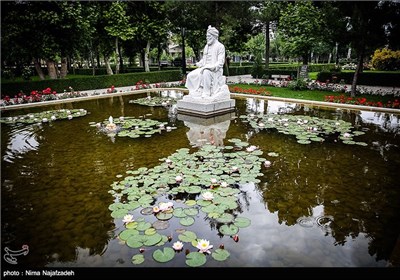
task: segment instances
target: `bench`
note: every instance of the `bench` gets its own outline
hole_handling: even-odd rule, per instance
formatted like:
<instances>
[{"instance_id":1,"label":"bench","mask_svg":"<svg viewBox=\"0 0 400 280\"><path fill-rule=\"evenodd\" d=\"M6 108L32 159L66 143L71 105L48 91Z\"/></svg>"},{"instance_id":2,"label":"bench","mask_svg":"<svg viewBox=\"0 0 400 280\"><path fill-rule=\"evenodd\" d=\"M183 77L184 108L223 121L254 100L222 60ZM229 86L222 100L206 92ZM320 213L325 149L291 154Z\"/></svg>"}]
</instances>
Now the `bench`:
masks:
<instances>
[{"instance_id":1,"label":"bench","mask_svg":"<svg viewBox=\"0 0 400 280\"><path fill-rule=\"evenodd\" d=\"M290 75L271 75L271 78L275 80L288 80L290 77Z\"/></svg>"}]
</instances>

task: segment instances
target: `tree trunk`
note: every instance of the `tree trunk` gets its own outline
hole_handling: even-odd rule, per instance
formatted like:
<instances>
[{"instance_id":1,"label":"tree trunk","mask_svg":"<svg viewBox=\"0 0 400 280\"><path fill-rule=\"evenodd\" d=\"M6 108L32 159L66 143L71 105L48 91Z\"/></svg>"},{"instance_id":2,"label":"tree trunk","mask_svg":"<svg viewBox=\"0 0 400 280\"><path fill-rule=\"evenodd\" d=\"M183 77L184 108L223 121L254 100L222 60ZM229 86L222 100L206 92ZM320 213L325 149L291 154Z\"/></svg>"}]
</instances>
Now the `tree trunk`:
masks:
<instances>
[{"instance_id":1,"label":"tree trunk","mask_svg":"<svg viewBox=\"0 0 400 280\"><path fill-rule=\"evenodd\" d=\"M158 44L157 52L158 68L159 72L161 69L161 60L160 62L161 58L161 44Z\"/></svg>"},{"instance_id":2,"label":"tree trunk","mask_svg":"<svg viewBox=\"0 0 400 280\"><path fill-rule=\"evenodd\" d=\"M149 63L149 56L150 46L150 42L148 39L147 44L145 49L144 58L144 62L145 72L150 72Z\"/></svg>"},{"instance_id":3,"label":"tree trunk","mask_svg":"<svg viewBox=\"0 0 400 280\"><path fill-rule=\"evenodd\" d=\"M119 74L120 66L120 58L118 44L118 37L116 37L115 42L115 74Z\"/></svg>"},{"instance_id":4,"label":"tree trunk","mask_svg":"<svg viewBox=\"0 0 400 280\"><path fill-rule=\"evenodd\" d=\"M49 59L46 60L46 65L48 70L48 74L51 80L52 79L57 79L57 74L56 70L55 63L53 60Z\"/></svg>"},{"instance_id":5,"label":"tree trunk","mask_svg":"<svg viewBox=\"0 0 400 280\"><path fill-rule=\"evenodd\" d=\"M306 54L302 56L302 59L303 65L308 65L308 58L309 58L308 54Z\"/></svg>"},{"instance_id":6,"label":"tree trunk","mask_svg":"<svg viewBox=\"0 0 400 280\"><path fill-rule=\"evenodd\" d=\"M353 78L351 89L351 97L355 97L356 95L356 90L359 74L360 73L362 72L363 65L363 61L365 48L363 46L361 51L360 49L360 51L358 57L358 61L357 65Z\"/></svg>"},{"instance_id":7,"label":"tree trunk","mask_svg":"<svg viewBox=\"0 0 400 280\"><path fill-rule=\"evenodd\" d=\"M122 53L121 46L121 44L118 44L119 55L120 67L120 72L123 73L124 73L124 65Z\"/></svg>"},{"instance_id":8,"label":"tree trunk","mask_svg":"<svg viewBox=\"0 0 400 280\"><path fill-rule=\"evenodd\" d=\"M270 25L270 21L266 21L265 26L266 30L265 31L265 38L266 42L265 49L265 69L267 70L269 69L269 65L270 49L270 38L269 33Z\"/></svg>"},{"instance_id":9,"label":"tree trunk","mask_svg":"<svg viewBox=\"0 0 400 280\"><path fill-rule=\"evenodd\" d=\"M34 60L34 64L36 71L42 81L43 80L45 79L45 76L43 72L38 58L35 58Z\"/></svg>"},{"instance_id":10,"label":"tree trunk","mask_svg":"<svg viewBox=\"0 0 400 280\"><path fill-rule=\"evenodd\" d=\"M104 55L104 59L107 73L107 75L113 75L113 73L112 69L110 65L110 59L108 55Z\"/></svg>"},{"instance_id":11,"label":"tree trunk","mask_svg":"<svg viewBox=\"0 0 400 280\"><path fill-rule=\"evenodd\" d=\"M61 59L61 63L60 78L65 78L67 75L67 65L68 67L67 62L67 57L62 57Z\"/></svg>"}]
</instances>

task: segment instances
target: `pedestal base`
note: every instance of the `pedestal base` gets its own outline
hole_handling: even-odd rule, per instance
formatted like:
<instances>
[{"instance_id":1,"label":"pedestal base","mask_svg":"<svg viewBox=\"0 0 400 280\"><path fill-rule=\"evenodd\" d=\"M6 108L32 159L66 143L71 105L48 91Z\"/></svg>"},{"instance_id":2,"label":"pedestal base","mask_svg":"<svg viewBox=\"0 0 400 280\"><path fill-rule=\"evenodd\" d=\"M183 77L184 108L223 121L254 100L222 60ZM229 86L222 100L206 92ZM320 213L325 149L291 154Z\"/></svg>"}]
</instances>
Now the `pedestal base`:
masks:
<instances>
[{"instance_id":1,"label":"pedestal base","mask_svg":"<svg viewBox=\"0 0 400 280\"><path fill-rule=\"evenodd\" d=\"M177 100L177 109L178 113L196 116L210 117L212 116L221 115L235 110L235 99L227 99L229 100L217 101L197 101L189 100L191 101L183 100Z\"/></svg>"}]
</instances>

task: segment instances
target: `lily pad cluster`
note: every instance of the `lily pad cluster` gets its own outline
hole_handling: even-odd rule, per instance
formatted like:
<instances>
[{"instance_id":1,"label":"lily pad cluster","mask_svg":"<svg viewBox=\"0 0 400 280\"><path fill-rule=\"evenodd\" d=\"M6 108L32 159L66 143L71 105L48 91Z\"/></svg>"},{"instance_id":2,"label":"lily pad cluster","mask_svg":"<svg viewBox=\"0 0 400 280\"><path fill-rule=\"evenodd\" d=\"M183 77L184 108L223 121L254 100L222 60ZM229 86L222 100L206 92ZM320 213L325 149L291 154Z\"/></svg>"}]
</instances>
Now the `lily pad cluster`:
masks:
<instances>
[{"instance_id":1,"label":"lily pad cluster","mask_svg":"<svg viewBox=\"0 0 400 280\"><path fill-rule=\"evenodd\" d=\"M271 129L277 129L279 133L290 135L294 135L296 137L299 144L309 144L312 142L323 142L330 135L337 136L345 144L355 144L363 146L367 146L367 143L363 142L355 142L352 137L366 134L362 131L352 131L353 127L351 123L341 120L321 119L317 117L280 114L267 114L259 115L251 114L249 115L241 115L240 118L243 122L249 123L251 127L258 130Z\"/></svg>"},{"instance_id":2,"label":"lily pad cluster","mask_svg":"<svg viewBox=\"0 0 400 280\"><path fill-rule=\"evenodd\" d=\"M122 137L138 138L141 137L150 137L156 134L160 134L164 131L169 132L176 127L167 126L168 123L146 118L124 117L113 119L111 124L109 120L105 120L100 123L93 123L95 122L88 123L92 126L95 126L105 133Z\"/></svg>"},{"instance_id":3,"label":"lily pad cluster","mask_svg":"<svg viewBox=\"0 0 400 280\"><path fill-rule=\"evenodd\" d=\"M87 111L84 109L60 109L58 110L53 110L35 113L32 113L10 117L4 117L0 118L0 123L7 123L11 124L16 123L23 123L27 124L40 123L45 123L58 120L66 119L70 120L77 117L81 117L87 115Z\"/></svg>"},{"instance_id":4,"label":"lily pad cluster","mask_svg":"<svg viewBox=\"0 0 400 280\"><path fill-rule=\"evenodd\" d=\"M110 191L116 202L110 205L111 216L117 219L123 218L125 229L119 233L119 238L132 248L139 248L139 253L133 256L132 261L136 265L146 260L142 254L152 248L164 247L153 251L152 258L158 262L167 262L173 259L181 250L185 250L186 256L185 263L189 266L202 266L210 255L214 260L221 261L226 260L231 254L222 246L216 248L207 241L205 236L200 236L196 233L185 229L176 230L179 235L176 243L172 244L172 237L164 235L159 232L168 228L172 220L178 222L183 228L191 225L199 218L208 220L213 227L217 228L220 236L230 236L237 242L239 229L247 227L251 224L251 220L238 215L240 208L239 202L240 190L240 184L261 181L257 177L262 176L261 169L265 158L260 157L263 152L257 149L248 149L249 144L238 139L230 139L232 146L218 147L211 145L204 145L197 152L191 153L189 149L183 148L178 150L167 158L160 159L161 164L152 168L143 167L133 171L127 171L128 175L121 181L114 182Z\"/></svg>"},{"instance_id":5,"label":"lily pad cluster","mask_svg":"<svg viewBox=\"0 0 400 280\"><path fill-rule=\"evenodd\" d=\"M177 103L177 99L169 97L157 96L152 97L152 96L149 95L148 97L131 100L130 99L129 103L133 103L141 105L154 107L159 106L169 106Z\"/></svg>"}]
</instances>

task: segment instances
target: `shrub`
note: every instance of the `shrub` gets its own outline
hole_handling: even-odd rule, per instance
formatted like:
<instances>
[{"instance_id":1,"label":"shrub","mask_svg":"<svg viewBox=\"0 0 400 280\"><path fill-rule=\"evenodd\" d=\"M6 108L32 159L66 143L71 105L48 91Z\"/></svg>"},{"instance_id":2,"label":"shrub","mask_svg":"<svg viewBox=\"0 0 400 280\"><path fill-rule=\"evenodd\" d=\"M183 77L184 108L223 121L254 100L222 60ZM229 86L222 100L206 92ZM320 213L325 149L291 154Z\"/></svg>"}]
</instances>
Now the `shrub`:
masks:
<instances>
[{"instance_id":1,"label":"shrub","mask_svg":"<svg viewBox=\"0 0 400 280\"><path fill-rule=\"evenodd\" d=\"M399 70L400 68L400 51L393 51L389 49L385 48L381 49L379 49L375 50L374 54L372 57L372 65L375 69L380 70Z\"/></svg>"}]
</instances>

